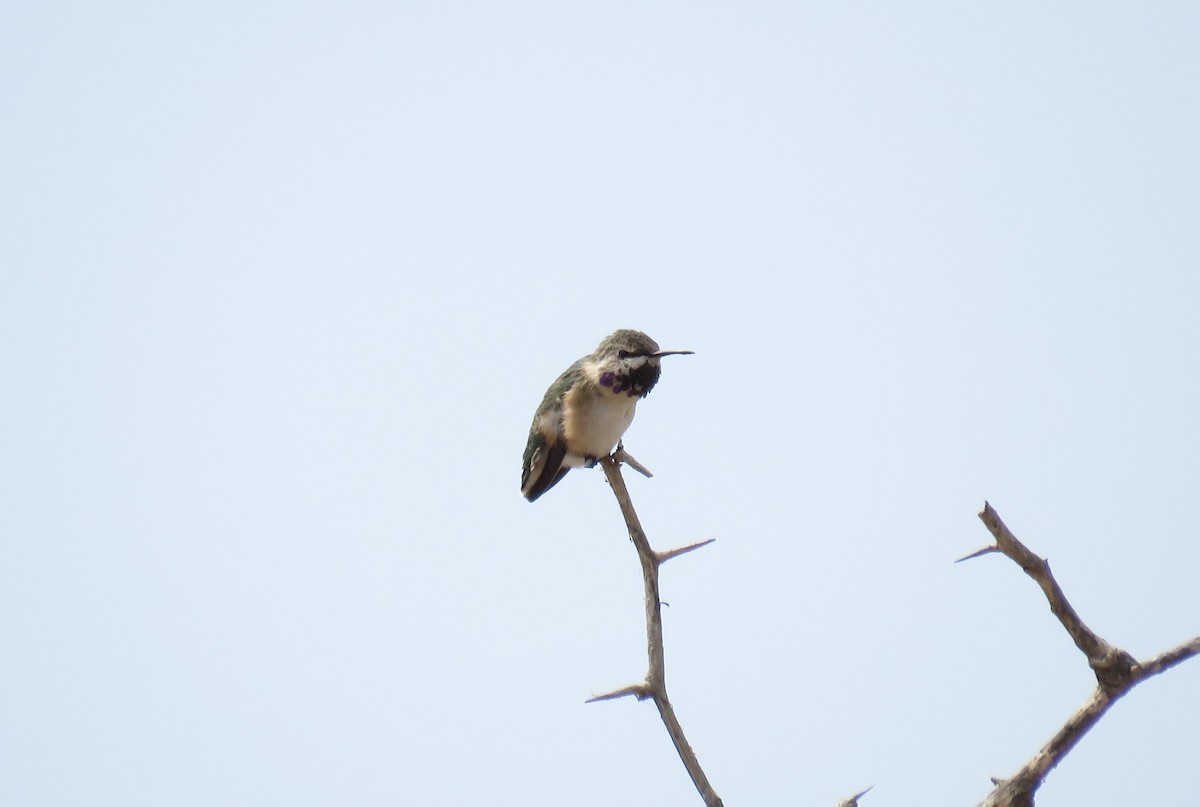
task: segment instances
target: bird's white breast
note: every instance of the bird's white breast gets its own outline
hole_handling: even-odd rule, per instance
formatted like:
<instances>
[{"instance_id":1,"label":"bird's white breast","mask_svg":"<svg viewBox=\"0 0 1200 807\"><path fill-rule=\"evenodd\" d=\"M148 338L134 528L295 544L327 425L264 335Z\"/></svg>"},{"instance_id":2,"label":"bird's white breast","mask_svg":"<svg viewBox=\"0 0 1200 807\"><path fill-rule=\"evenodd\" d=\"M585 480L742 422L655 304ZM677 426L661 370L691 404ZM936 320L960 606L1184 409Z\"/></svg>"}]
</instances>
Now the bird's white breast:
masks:
<instances>
[{"instance_id":1,"label":"bird's white breast","mask_svg":"<svg viewBox=\"0 0 1200 807\"><path fill-rule=\"evenodd\" d=\"M637 397L621 393L613 393L590 378L594 383L584 384L568 393L564 415L564 430L569 453L581 458L588 456L599 458L609 455L629 426L635 414ZM594 368L584 367L584 374L590 377L595 374Z\"/></svg>"},{"instance_id":2,"label":"bird's white breast","mask_svg":"<svg viewBox=\"0 0 1200 807\"><path fill-rule=\"evenodd\" d=\"M635 413L637 399L623 395L602 393L592 405L590 415L582 420L577 435L577 444L584 454L599 457L608 456L630 425ZM569 443L570 448L575 449L576 445Z\"/></svg>"}]
</instances>

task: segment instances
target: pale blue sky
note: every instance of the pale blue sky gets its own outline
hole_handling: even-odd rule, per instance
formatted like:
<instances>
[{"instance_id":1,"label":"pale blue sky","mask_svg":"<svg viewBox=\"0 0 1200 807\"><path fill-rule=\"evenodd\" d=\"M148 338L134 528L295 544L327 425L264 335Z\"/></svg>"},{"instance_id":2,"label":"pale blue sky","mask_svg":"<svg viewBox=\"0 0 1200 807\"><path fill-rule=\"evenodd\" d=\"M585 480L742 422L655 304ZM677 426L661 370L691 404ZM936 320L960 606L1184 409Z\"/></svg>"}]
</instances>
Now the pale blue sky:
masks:
<instances>
[{"instance_id":1,"label":"pale blue sky","mask_svg":"<svg viewBox=\"0 0 1200 807\"><path fill-rule=\"evenodd\" d=\"M1029 756L1091 692L1091 675L1030 581L999 557L952 565L989 538L974 514L988 497L1018 535L1050 560L1085 621L1110 640L1144 657L1200 633L1196 522L1200 345L1200 12L1194 4L698 3L9 3L0 15L0 650L0 803L18 805L698 805L652 706L583 700L639 678L645 667L639 568L602 475L578 470L533 506L518 494L521 449L534 407L554 376L614 328L633 327L696 356L671 360L626 438L656 478L628 480L651 540L661 548L715 535L719 539L664 570L668 682L681 719L718 792L731 805L825 805L873 783L864 805L973 804ZM1131 804L1186 800L1200 737L1200 664L1192 663L1134 691L1050 778L1039 804Z\"/></svg>"}]
</instances>

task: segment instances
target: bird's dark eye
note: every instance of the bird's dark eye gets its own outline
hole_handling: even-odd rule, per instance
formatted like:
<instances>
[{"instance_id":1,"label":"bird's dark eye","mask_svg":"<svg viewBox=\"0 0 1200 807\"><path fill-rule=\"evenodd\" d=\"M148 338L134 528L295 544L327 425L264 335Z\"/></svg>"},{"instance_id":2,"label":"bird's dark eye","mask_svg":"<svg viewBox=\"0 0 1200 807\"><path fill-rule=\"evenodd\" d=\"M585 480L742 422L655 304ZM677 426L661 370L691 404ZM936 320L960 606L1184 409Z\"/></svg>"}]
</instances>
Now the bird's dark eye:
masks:
<instances>
[{"instance_id":1,"label":"bird's dark eye","mask_svg":"<svg viewBox=\"0 0 1200 807\"><path fill-rule=\"evenodd\" d=\"M618 350L618 359L624 359L629 358L632 354L628 351L622 350Z\"/></svg>"}]
</instances>

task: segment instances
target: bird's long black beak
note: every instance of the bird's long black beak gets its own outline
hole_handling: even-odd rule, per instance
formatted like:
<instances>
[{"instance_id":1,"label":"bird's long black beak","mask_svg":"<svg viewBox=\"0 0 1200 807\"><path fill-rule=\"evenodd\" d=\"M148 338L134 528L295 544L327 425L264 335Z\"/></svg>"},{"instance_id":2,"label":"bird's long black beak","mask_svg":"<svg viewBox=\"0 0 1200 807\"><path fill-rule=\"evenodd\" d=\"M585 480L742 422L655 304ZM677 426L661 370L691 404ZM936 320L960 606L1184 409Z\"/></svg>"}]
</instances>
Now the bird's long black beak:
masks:
<instances>
[{"instance_id":1,"label":"bird's long black beak","mask_svg":"<svg viewBox=\"0 0 1200 807\"><path fill-rule=\"evenodd\" d=\"M673 355L693 355L695 351L685 350L679 350L675 351L662 351L652 354L652 357L660 358L664 356Z\"/></svg>"}]
</instances>

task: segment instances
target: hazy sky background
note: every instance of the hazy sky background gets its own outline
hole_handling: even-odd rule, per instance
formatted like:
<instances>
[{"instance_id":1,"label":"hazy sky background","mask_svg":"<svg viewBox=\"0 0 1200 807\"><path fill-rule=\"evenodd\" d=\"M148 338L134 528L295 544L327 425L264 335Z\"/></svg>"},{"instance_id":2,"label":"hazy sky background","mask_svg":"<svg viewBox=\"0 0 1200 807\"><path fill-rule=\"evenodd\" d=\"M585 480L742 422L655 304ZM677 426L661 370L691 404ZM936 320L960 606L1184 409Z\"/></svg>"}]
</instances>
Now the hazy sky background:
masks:
<instances>
[{"instance_id":1,"label":"hazy sky background","mask_svg":"<svg viewBox=\"0 0 1200 807\"><path fill-rule=\"evenodd\" d=\"M1018 536L1050 561L1079 612L1104 637L1144 658L1200 633L1200 550L1195 517L1200 451L1200 8L1193 3L828 3L7 3L0 15L0 797L5 805L699 805L652 705L582 702L645 673L640 572L601 473L578 470L533 506L518 495L521 453L534 407L557 374L616 327L632 327L696 356L670 359L625 441L656 478L626 476L652 542L664 548L715 535L718 543L664 568L668 685L684 727L726 805L826 805L874 783L863 805L974 804L1029 757L1091 693L1094 679L1032 582L998 556L952 565L990 538L974 515L989 498ZM1049 778L1039 805L1186 802L1200 746L1200 662L1135 689Z\"/></svg>"}]
</instances>

